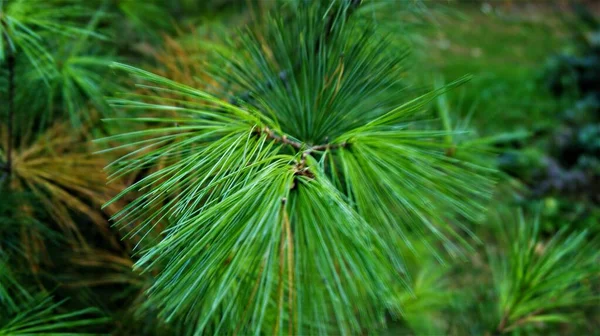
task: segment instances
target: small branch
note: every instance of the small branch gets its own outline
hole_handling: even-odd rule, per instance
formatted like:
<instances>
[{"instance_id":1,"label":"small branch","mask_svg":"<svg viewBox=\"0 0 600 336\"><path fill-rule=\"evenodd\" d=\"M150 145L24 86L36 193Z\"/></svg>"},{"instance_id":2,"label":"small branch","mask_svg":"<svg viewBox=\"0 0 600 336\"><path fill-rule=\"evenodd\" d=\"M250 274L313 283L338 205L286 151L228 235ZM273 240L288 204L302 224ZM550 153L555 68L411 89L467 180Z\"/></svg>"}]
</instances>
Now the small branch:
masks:
<instances>
[{"instance_id":1,"label":"small branch","mask_svg":"<svg viewBox=\"0 0 600 336\"><path fill-rule=\"evenodd\" d=\"M289 139L286 135L281 136L276 134L275 132L268 127L264 127L264 128L254 131L258 134L266 133L268 138L276 142L280 142L287 145L299 150L306 148L303 153L303 161L305 158L305 156L317 151L332 150L342 148L348 146L348 142L345 141L341 143L333 144L329 143L311 146L305 144L301 142Z\"/></svg>"},{"instance_id":2,"label":"small branch","mask_svg":"<svg viewBox=\"0 0 600 336\"><path fill-rule=\"evenodd\" d=\"M258 134L263 133L267 134L268 137L276 142L280 142L295 148L298 149L302 149L303 145L303 143L295 141L288 139L286 135L281 136L277 135L274 131L267 127L262 128L264 129L258 131Z\"/></svg>"},{"instance_id":3,"label":"small branch","mask_svg":"<svg viewBox=\"0 0 600 336\"><path fill-rule=\"evenodd\" d=\"M304 176L314 180L315 176L314 174L306 164L306 158L314 152L327 151L346 147L349 143L345 141L341 143L333 144L329 143L312 146L306 144L298 141L291 140L285 135L280 136L268 127L254 129L253 133L259 135L266 134L268 139L288 145L302 152L301 156L301 160L294 165L294 175L299 176ZM296 185L295 182L290 189L294 189Z\"/></svg>"},{"instance_id":4,"label":"small branch","mask_svg":"<svg viewBox=\"0 0 600 336\"><path fill-rule=\"evenodd\" d=\"M326 144L314 146L309 149L312 151L317 151L332 150L342 148L347 146L349 144L346 142L341 142L343 143L333 144Z\"/></svg>"}]
</instances>

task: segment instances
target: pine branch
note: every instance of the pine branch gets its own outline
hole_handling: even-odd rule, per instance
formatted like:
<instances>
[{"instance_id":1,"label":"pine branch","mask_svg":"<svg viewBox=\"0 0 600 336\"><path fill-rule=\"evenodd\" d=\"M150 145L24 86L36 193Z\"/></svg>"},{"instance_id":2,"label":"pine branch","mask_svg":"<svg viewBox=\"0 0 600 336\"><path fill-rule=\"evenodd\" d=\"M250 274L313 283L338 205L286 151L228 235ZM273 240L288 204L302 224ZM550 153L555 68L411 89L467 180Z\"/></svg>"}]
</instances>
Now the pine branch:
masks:
<instances>
[{"instance_id":1,"label":"pine branch","mask_svg":"<svg viewBox=\"0 0 600 336\"><path fill-rule=\"evenodd\" d=\"M280 142L287 145L299 150L306 148L303 152L304 155L308 155L316 151L331 150L346 147L349 143L345 141L340 143L328 143L317 145L311 146L301 142L292 140L287 137L287 135L277 135L274 131L267 127L262 128L254 132L259 135L265 133L269 139L271 139L276 142Z\"/></svg>"},{"instance_id":2,"label":"pine branch","mask_svg":"<svg viewBox=\"0 0 600 336\"><path fill-rule=\"evenodd\" d=\"M502 312L497 326L494 331L498 334L505 334L536 321L552 323L569 321L568 310L587 304L597 302L597 297L592 294L586 286L581 286L582 282L597 278L598 272L597 260L598 256L597 241L589 240L585 231L569 233L565 230L560 231L547 241L542 240L540 233L541 224L537 216L533 223L526 222L521 211L515 227L506 226L505 238L508 250L507 255L497 256L489 254L499 303L498 311ZM537 249L542 243L544 247L541 251Z\"/></svg>"},{"instance_id":3,"label":"pine branch","mask_svg":"<svg viewBox=\"0 0 600 336\"><path fill-rule=\"evenodd\" d=\"M265 91L264 80L278 77L286 82L272 81L272 87L242 108L226 102L222 98L130 66L114 65L128 73L149 92L113 100L114 106L135 113L151 113L152 117L126 118L122 121L143 123L154 122L161 126L106 138L125 142L109 150L137 146L112 164L112 179L153 166L159 167L123 191L111 203L135 191L139 196L113 217L116 226L132 228L127 236L151 234L164 221L161 238L149 243L135 267L160 271L148 292L148 302L169 322L199 313L194 322L202 332L221 331L235 324L239 333L282 333L287 329L299 334L328 334L334 328L344 335L377 328L381 309L386 308L392 290L398 285L398 272L404 272L403 259L395 247L403 244L413 246L404 233L413 232L425 241L429 231L451 251L458 251L465 238L456 230L454 218L478 219L489 196L491 182L477 165L456 165L462 160L444 156L446 131L421 129L422 112L440 90L410 100L398 91L406 86L401 82L403 54L387 53L388 40L376 34L377 29L362 29L343 20L360 2L345 2L341 11L317 1L301 7L289 24L274 10L269 25L241 36L238 44L223 55L230 67L213 66L214 77L244 89ZM359 312L354 305L358 302L365 303ZM327 16L336 11L329 24ZM298 73L282 73L283 68ZM294 68L300 58L302 66Z\"/></svg>"},{"instance_id":4,"label":"pine branch","mask_svg":"<svg viewBox=\"0 0 600 336\"><path fill-rule=\"evenodd\" d=\"M291 140L285 135L279 136L274 131L267 127L262 128L264 129L260 129L255 132L259 137L262 134L266 134L268 139L272 140L276 143L282 143L290 146L298 150L304 149L302 152L300 161L294 165L295 175L307 177L312 180L315 176L309 169L306 164L307 155L312 155L313 152L317 152L329 150L341 149L347 146L349 142L345 141L340 143L328 143L312 146L306 144L298 141ZM296 185L295 182L291 187L291 189L295 189Z\"/></svg>"}]
</instances>

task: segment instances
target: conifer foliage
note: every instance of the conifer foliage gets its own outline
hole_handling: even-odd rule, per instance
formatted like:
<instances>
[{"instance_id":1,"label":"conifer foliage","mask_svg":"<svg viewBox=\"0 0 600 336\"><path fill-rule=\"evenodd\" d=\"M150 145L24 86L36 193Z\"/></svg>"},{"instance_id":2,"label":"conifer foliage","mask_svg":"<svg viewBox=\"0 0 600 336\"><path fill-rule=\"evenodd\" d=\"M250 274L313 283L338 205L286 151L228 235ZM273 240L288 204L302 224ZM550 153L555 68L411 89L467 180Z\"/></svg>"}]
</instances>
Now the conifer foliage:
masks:
<instances>
[{"instance_id":1,"label":"conifer foliage","mask_svg":"<svg viewBox=\"0 0 600 336\"><path fill-rule=\"evenodd\" d=\"M456 250L462 239L459 221L474 220L482 210L490 184L483 169L445 154L444 131L425 129L424 107L439 91L414 97L406 91L402 66L403 54L386 51L387 42L372 25L358 25L352 18L361 1L287 3L260 23L244 31L221 56L224 66L210 70L228 92L208 93L120 63L113 68L128 72L148 93L113 100L112 105L132 116L118 121L153 123L158 126L105 139L125 141L123 147L138 147L113 163L113 176L124 175L167 158L165 166L133 184L122 193L138 192L139 196L115 216L116 224L132 228L132 234L148 234L161 221L169 221L159 238L143 243L138 268L159 272L149 292L149 305L159 306L166 321L180 319L217 332L236 326L241 333L276 333L310 334L332 332L353 333L380 328L384 311L395 308L386 303L394 284L405 279L399 246L412 244L406 238L407 233L435 234L450 249Z\"/></svg>"},{"instance_id":2,"label":"conifer foliage","mask_svg":"<svg viewBox=\"0 0 600 336\"><path fill-rule=\"evenodd\" d=\"M536 219L528 224L520 212L518 217L505 232L504 238L509 250L507 257L501 259L492 255L491 265L494 272L494 281L498 297L498 316L500 316L497 328L498 332L509 332L525 325L541 322L550 323L567 322L571 319L576 319L578 314L567 309L594 303L598 299L591 290L589 281L597 277L599 269L598 262L599 253L594 242L585 241L588 236L588 231L569 233L563 229L548 241L540 240L540 220Z\"/></svg>"},{"instance_id":3,"label":"conifer foliage","mask_svg":"<svg viewBox=\"0 0 600 336\"><path fill-rule=\"evenodd\" d=\"M0 2L0 63L2 67L0 85L2 122L0 128L0 335L72 334L107 322L98 309L91 307L67 306L65 300L53 297L51 288L56 286L54 280L46 281L45 267L52 263L54 249L57 245L88 246L83 231L101 233L112 240L104 214L99 209L100 205L113 194L104 182L105 174L100 170L105 164L104 159L92 156L86 141L91 125L82 126L78 121L90 111L81 111L90 100L101 101L102 90L94 90L95 75L88 77L75 62L63 64L58 46L65 48L74 46L64 41L74 40L79 48L71 48L71 54L88 52L84 45L86 38L100 38L85 22L97 22L97 12L74 1L43 2L19 0L4 1ZM86 57L84 63L93 64L101 58ZM80 224L88 221L93 224L91 229ZM71 117L72 125L62 118ZM75 131L67 131L71 126L76 126Z\"/></svg>"},{"instance_id":4,"label":"conifer foliage","mask_svg":"<svg viewBox=\"0 0 600 336\"><path fill-rule=\"evenodd\" d=\"M498 148L527 137L528 131L478 135L480 107L457 99L457 90L472 91L470 76L454 78L446 74L429 78L411 69L410 43L421 40L415 24L394 18L429 13L421 1L332 0L325 1L139 0L0 0L0 336L44 334L185 335L317 335L410 334L491 335L550 330L593 330L599 284L598 241L593 228L576 231L566 224L558 233L540 229L544 222L529 219L529 213L513 219L513 199L524 189L514 186L520 181L495 172Z\"/></svg>"}]
</instances>

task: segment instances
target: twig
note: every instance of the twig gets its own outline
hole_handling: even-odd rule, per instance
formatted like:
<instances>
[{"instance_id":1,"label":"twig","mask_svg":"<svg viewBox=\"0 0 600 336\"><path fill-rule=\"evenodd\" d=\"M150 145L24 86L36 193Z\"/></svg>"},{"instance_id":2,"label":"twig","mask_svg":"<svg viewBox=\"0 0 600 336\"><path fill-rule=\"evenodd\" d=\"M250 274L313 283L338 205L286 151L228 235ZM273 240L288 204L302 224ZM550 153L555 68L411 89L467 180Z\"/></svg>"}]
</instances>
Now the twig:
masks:
<instances>
[{"instance_id":1,"label":"twig","mask_svg":"<svg viewBox=\"0 0 600 336\"><path fill-rule=\"evenodd\" d=\"M261 131L260 129L256 132L260 133L258 134L263 133L267 134L267 137L275 141L276 142L280 142L295 148L297 149L301 149L304 145L303 143L296 141L288 139L286 135L281 136L277 135L274 131L267 127L264 127Z\"/></svg>"},{"instance_id":2,"label":"twig","mask_svg":"<svg viewBox=\"0 0 600 336\"><path fill-rule=\"evenodd\" d=\"M266 134L268 138L276 142L280 142L287 145L299 150L305 149L303 152L303 159L305 159L306 155L310 155L313 151L314 152L337 149L345 147L349 144L347 142L337 143L334 144L330 143L323 144L311 146L301 142L289 139L285 134L281 136L277 134L272 130L268 127L264 127L264 128L256 130L255 133L260 134Z\"/></svg>"},{"instance_id":3,"label":"twig","mask_svg":"<svg viewBox=\"0 0 600 336\"><path fill-rule=\"evenodd\" d=\"M312 151L317 151L332 150L345 147L349 144L346 142L341 142L343 143L331 144L325 144L314 146L309 149Z\"/></svg>"},{"instance_id":4,"label":"twig","mask_svg":"<svg viewBox=\"0 0 600 336\"><path fill-rule=\"evenodd\" d=\"M312 155L313 152L325 151L342 148L348 146L348 142L345 141L341 143L332 144L330 143L312 146L306 144L298 141L291 140L285 135L281 136L276 134L274 131L267 127L261 129L259 128L254 131L255 134L266 134L267 138L271 139L275 142L280 142L299 150L305 149L302 152L300 161L294 165L295 175L299 175L307 177L312 180L315 176L306 165L306 159L308 155ZM295 184L294 182L291 189L295 189Z\"/></svg>"}]
</instances>

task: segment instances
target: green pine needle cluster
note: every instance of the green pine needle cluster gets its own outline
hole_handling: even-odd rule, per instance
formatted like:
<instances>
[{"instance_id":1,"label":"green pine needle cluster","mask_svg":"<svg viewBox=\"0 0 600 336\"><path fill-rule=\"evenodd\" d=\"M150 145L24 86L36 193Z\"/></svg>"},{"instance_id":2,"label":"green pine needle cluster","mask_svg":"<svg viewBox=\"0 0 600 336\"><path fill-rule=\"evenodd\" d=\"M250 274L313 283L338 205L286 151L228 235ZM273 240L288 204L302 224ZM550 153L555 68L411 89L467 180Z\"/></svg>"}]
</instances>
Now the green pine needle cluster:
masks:
<instances>
[{"instance_id":1,"label":"green pine needle cluster","mask_svg":"<svg viewBox=\"0 0 600 336\"><path fill-rule=\"evenodd\" d=\"M530 223L525 220L521 212L518 219L505 233L505 239L509 252L505 257L491 256L491 263L494 274L494 282L498 298L497 312L501 318L497 328L501 332L508 332L524 325L542 322L547 323L568 322L578 318L568 309L597 303L598 295L593 293L592 282L600 275L599 252L595 241L589 241L587 231L568 233L564 229L548 240L542 240L540 236L540 222L538 217Z\"/></svg>"},{"instance_id":2,"label":"green pine needle cluster","mask_svg":"<svg viewBox=\"0 0 600 336\"><path fill-rule=\"evenodd\" d=\"M112 164L113 179L161 162L163 166L122 191L121 196L136 191L139 196L114 217L117 226L132 227L131 235L149 235L158 223L168 221L159 239L140 243L141 256L136 266L147 271L160 270L149 292L149 304L163 309L161 315L168 321L179 318L217 332L235 323L242 334L263 332L304 334L327 333L335 329L345 334L381 328L382 312L393 307L382 306L396 282L406 281L400 247L412 245L406 235L436 235L447 249L458 253L465 242L461 222L474 221L484 212L491 184L484 167L446 155L443 138L452 132L424 129L426 104L441 92L461 83L462 79L439 90L414 98L402 93L402 56L391 57L382 51L387 42L368 28L360 36L348 17L355 4L298 4L293 19L270 15L265 31L247 31L233 44L245 51L228 61L229 67L214 74L235 91L254 90L244 98L217 96L129 66L115 64L113 68L129 72L139 87L149 92L112 100L113 105L133 117L116 121L146 123L158 126L103 139L125 143L112 149L134 148ZM200 318L193 312L204 311Z\"/></svg>"}]
</instances>

